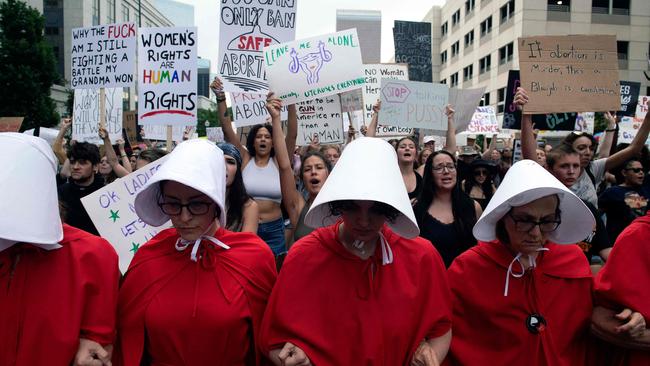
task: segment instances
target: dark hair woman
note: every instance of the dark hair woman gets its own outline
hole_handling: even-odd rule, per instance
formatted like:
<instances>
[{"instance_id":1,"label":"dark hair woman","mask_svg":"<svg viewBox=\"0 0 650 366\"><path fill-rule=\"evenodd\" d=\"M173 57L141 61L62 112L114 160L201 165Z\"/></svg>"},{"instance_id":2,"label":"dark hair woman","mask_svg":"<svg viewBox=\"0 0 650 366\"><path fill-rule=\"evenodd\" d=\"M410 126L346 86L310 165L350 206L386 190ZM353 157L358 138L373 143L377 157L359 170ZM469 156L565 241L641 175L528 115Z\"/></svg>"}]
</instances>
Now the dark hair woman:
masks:
<instances>
[{"instance_id":1,"label":"dark hair woman","mask_svg":"<svg viewBox=\"0 0 650 366\"><path fill-rule=\"evenodd\" d=\"M231 143L221 143L217 145L223 152L226 165L227 177L226 200L227 215L226 222L226 228L231 231L257 233L258 225L259 210L257 204L248 194L245 188L241 172L241 167L242 159L238 150Z\"/></svg>"},{"instance_id":2,"label":"dark hair woman","mask_svg":"<svg viewBox=\"0 0 650 366\"><path fill-rule=\"evenodd\" d=\"M473 161L470 165L470 169L471 173L470 177L464 180L462 184L463 191L469 195L469 197L478 202L483 210L486 208L488 203L496 190L493 179L497 169L496 165L489 161L481 159Z\"/></svg>"}]
</instances>

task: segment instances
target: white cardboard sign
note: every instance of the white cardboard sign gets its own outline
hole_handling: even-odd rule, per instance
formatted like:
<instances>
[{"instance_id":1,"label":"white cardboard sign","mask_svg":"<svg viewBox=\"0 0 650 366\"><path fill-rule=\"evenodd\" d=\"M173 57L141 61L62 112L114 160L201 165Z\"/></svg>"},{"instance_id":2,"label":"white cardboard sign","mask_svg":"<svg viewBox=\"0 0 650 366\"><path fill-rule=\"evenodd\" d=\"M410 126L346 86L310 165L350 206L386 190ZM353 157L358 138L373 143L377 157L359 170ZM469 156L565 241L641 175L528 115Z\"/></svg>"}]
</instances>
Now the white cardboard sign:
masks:
<instances>
[{"instance_id":1,"label":"white cardboard sign","mask_svg":"<svg viewBox=\"0 0 650 366\"><path fill-rule=\"evenodd\" d=\"M297 110L298 127L297 144L301 146L309 145L316 134L320 144L327 144L342 143L345 138L343 130L343 119L339 97L336 95L324 97L300 103L296 106Z\"/></svg>"},{"instance_id":2,"label":"white cardboard sign","mask_svg":"<svg viewBox=\"0 0 650 366\"><path fill-rule=\"evenodd\" d=\"M262 94L256 94L238 93L234 92L230 94L232 105L233 121L236 125L236 127L241 127L248 126L270 122L270 117L266 108L266 95ZM281 112L281 120L287 120L287 108L286 103L284 103Z\"/></svg>"},{"instance_id":3,"label":"white cardboard sign","mask_svg":"<svg viewBox=\"0 0 650 366\"><path fill-rule=\"evenodd\" d=\"M87 142L99 145L103 144L103 140L99 137L98 133L100 118L100 91L97 89L74 89L74 102L72 128L72 139L81 142ZM113 143L122 138L122 123L123 119L122 88L105 88L105 126L109 134L110 139Z\"/></svg>"},{"instance_id":4,"label":"white cardboard sign","mask_svg":"<svg viewBox=\"0 0 650 366\"><path fill-rule=\"evenodd\" d=\"M448 129L444 112L449 96L449 88L443 84L388 79L382 78L381 83L381 100L382 104L378 122L385 125L442 130Z\"/></svg>"},{"instance_id":5,"label":"white cardboard sign","mask_svg":"<svg viewBox=\"0 0 650 366\"><path fill-rule=\"evenodd\" d=\"M475 111L469 124L467 127L467 132L478 134L494 134L499 133L499 127L495 112L494 107L490 106L484 106L482 107L476 107Z\"/></svg>"}]
</instances>

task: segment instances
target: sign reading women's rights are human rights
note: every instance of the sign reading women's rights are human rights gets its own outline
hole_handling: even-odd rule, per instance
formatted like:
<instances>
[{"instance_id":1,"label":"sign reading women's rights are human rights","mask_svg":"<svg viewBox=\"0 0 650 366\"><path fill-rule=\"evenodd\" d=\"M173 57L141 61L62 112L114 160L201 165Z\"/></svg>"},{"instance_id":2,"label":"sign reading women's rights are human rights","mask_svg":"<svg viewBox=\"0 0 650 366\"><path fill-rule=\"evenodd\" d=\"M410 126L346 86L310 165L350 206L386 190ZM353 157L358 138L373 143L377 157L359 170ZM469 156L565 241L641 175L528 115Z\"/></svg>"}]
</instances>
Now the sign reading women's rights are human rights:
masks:
<instances>
[{"instance_id":1,"label":"sign reading women's rights are human rights","mask_svg":"<svg viewBox=\"0 0 650 366\"><path fill-rule=\"evenodd\" d=\"M335 33L271 46L264 48L265 65L269 90L273 92L287 104L320 98L359 88L365 82L359 41L357 35L356 28Z\"/></svg>"}]
</instances>

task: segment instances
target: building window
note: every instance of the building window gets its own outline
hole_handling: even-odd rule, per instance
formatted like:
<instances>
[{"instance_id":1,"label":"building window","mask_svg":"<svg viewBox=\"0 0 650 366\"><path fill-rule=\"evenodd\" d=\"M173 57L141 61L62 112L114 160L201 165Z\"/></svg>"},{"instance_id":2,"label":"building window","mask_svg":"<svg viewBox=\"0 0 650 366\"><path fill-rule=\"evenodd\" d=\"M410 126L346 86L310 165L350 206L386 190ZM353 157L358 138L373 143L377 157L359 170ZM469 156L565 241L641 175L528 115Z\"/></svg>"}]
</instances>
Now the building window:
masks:
<instances>
[{"instance_id":1,"label":"building window","mask_svg":"<svg viewBox=\"0 0 650 366\"><path fill-rule=\"evenodd\" d=\"M100 0L92 0L92 24L95 25L99 25L100 23Z\"/></svg>"},{"instance_id":2,"label":"building window","mask_svg":"<svg viewBox=\"0 0 650 366\"><path fill-rule=\"evenodd\" d=\"M473 44L474 40L474 30L472 30L465 35L464 38L465 44L464 42L465 47L467 47Z\"/></svg>"},{"instance_id":3,"label":"building window","mask_svg":"<svg viewBox=\"0 0 650 366\"><path fill-rule=\"evenodd\" d=\"M492 28L492 16L491 16L487 18L482 22L480 24L480 34L482 38L484 36L491 32Z\"/></svg>"},{"instance_id":4,"label":"building window","mask_svg":"<svg viewBox=\"0 0 650 366\"><path fill-rule=\"evenodd\" d=\"M504 46L499 49L499 64L501 65L506 63L512 61L513 55L513 44L512 42Z\"/></svg>"},{"instance_id":5,"label":"building window","mask_svg":"<svg viewBox=\"0 0 650 366\"><path fill-rule=\"evenodd\" d=\"M108 23L115 23L116 19L116 5L115 0L107 0L108 13L107 20Z\"/></svg>"},{"instance_id":6,"label":"building window","mask_svg":"<svg viewBox=\"0 0 650 366\"><path fill-rule=\"evenodd\" d=\"M452 27L455 26L460 23L460 9L458 9L452 16Z\"/></svg>"},{"instance_id":7,"label":"building window","mask_svg":"<svg viewBox=\"0 0 650 366\"><path fill-rule=\"evenodd\" d=\"M441 60L441 64L445 64L447 61L447 50L446 50L440 54Z\"/></svg>"},{"instance_id":8,"label":"building window","mask_svg":"<svg viewBox=\"0 0 650 366\"><path fill-rule=\"evenodd\" d=\"M59 33L59 28L57 27L45 27L45 35L58 35Z\"/></svg>"},{"instance_id":9,"label":"building window","mask_svg":"<svg viewBox=\"0 0 650 366\"><path fill-rule=\"evenodd\" d=\"M456 41L451 47L451 56L452 58L458 55L460 50L459 41Z\"/></svg>"},{"instance_id":10,"label":"building window","mask_svg":"<svg viewBox=\"0 0 650 366\"><path fill-rule=\"evenodd\" d=\"M440 84L447 84L447 79L445 78L446 79L442 79L440 82Z\"/></svg>"},{"instance_id":11,"label":"building window","mask_svg":"<svg viewBox=\"0 0 650 366\"><path fill-rule=\"evenodd\" d=\"M515 1L513 0L509 0L505 5L500 8L500 24L503 24L514 16L515 5Z\"/></svg>"},{"instance_id":12,"label":"building window","mask_svg":"<svg viewBox=\"0 0 650 366\"><path fill-rule=\"evenodd\" d=\"M592 0L592 13L604 14L623 15L630 15L630 0Z\"/></svg>"},{"instance_id":13,"label":"building window","mask_svg":"<svg viewBox=\"0 0 650 366\"><path fill-rule=\"evenodd\" d=\"M629 42L627 41L617 41L617 49L618 59L621 60L627 60L628 58L628 54Z\"/></svg>"},{"instance_id":14,"label":"building window","mask_svg":"<svg viewBox=\"0 0 650 366\"><path fill-rule=\"evenodd\" d=\"M566 12L570 12L571 6L571 0L547 0L547 11Z\"/></svg>"},{"instance_id":15,"label":"building window","mask_svg":"<svg viewBox=\"0 0 650 366\"><path fill-rule=\"evenodd\" d=\"M128 6L124 4L122 6L122 18L124 22L129 22L130 20L130 10Z\"/></svg>"},{"instance_id":16,"label":"building window","mask_svg":"<svg viewBox=\"0 0 650 366\"><path fill-rule=\"evenodd\" d=\"M471 80L473 77L473 65L469 65L463 69L463 80L466 81Z\"/></svg>"},{"instance_id":17,"label":"building window","mask_svg":"<svg viewBox=\"0 0 650 366\"><path fill-rule=\"evenodd\" d=\"M479 60L479 75L485 73L489 71L491 67L491 55L487 55Z\"/></svg>"},{"instance_id":18,"label":"building window","mask_svg":"<svg viewBox=\"0 0 650 366\"><path fill-rule=\"evenodd\" d=\"M467 14L473 11L475 7L475 4L476 0L466 0L465 3L465 13Z\"/></svg>"},{"instance_id":19,"label":"building window","mask_svg":"<svg viewBox=\"0 0 650 366\"><path fill-rule=\"evenodd\" d=\"M60 1L62 0L45 0L44 3L44 7L55 8L57 8L61 6Z\"/></svg>"},{"instance_id":20,"label":"building window","mask_svg":"<svg viewBox=\"0 0 650 366\"><path fill-rule=\"evenodd\" d=\"M450 87L454 87L458 86L458 72L457 72L453 74L452 74L450 78L451 83L450 86Z\"/></svg>"},{"instance_id":21,"label":"building window","mask_svg":"<svg viewBox=\"0 0 650 366\"><path fill-rule=\"evenodd\" d=\"M490 104L490 93L488 92L484 94L479 103L479 106L489 106Z\"/></svg>"},{"instance_id":22,"label":"building window","mask_svg":"<svg viewBox=\"0 0 650 366\"><path fill-rule=\"evenodd\" d=\"M445 36L448 32L448 22L445 22L441 27L442 36Z\"/></svg>"},{"instance_id":23,"label":"building window","mask_svg":"<svg viewBox=\"0 0 650 366\"><path fill-rule=\"evenodd\" d=\"M506 88L501 88L497 90L497 113L502 113L504 112L505 100L505 92Z\"/></svg>"}]
</instances>

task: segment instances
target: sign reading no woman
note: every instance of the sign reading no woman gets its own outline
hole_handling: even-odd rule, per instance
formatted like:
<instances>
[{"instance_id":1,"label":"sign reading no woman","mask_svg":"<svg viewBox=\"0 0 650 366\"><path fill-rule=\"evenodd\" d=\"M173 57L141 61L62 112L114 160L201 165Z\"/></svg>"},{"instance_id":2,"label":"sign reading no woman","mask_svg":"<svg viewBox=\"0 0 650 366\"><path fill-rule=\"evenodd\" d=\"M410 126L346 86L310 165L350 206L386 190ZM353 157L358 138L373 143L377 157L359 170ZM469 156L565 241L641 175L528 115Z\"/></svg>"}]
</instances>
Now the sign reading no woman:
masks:
<instances>
[{"instance_id":1,"label":"sign reading no woman","mask_svg":"<svg viewBox=\"0 0 650 366\"><path fill-rule=\"evenodd\" d=\"M524 109L525 113L584 112L593 111L614 111L620 109L620 90L616 38L615 36L580 36L541 36L518 38L519 56L522 86L527 90L530 99Z\"/></svg>"},{"instance_id":2,"label":"sign reading no woman","mask_svg":"<svg viewBox=\"0 0 650 366\"><path fill-rule=\"evenodd\" d=\"M197 102L197 33L195 27L178 27L176 28L140 28L138 53L139 61L139 84L138 125L165 125L184 126L196 124Z\"/></svg>"},{"instance_id":3,"label":"sign reading no woman","mask_svg":"<svg viewBox=\"0 0 650 366\"><path fill-rule=\"evenodd\" d=\"M134 84L133 74L135 66L136 38L136 27L134 23L102 25L86 28L77 28L72 30L71 71L71 78L70 82L73 89L112 87L128 87Z\"/></svg>"},{"instance_id":4,"label":"sign reading no woman","mask_svg":"<svg viewBox=\"0 0 650 366\"><path fill-rule=\"evenodd\" d=\"M264 47L293 40L295 36L296 10L296 0L280 0L276 1L262 0L221 0L220 16L219 71L224 86L224 90L233 92L262 93L268 90L265 73L263 56L262 51Z\"/></svg>"}]
</instances>

